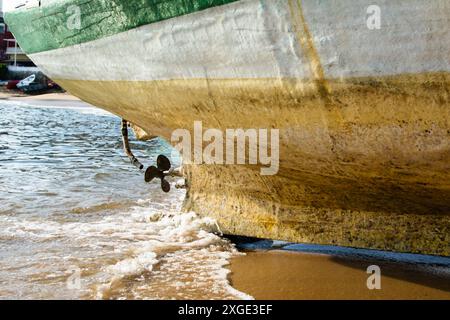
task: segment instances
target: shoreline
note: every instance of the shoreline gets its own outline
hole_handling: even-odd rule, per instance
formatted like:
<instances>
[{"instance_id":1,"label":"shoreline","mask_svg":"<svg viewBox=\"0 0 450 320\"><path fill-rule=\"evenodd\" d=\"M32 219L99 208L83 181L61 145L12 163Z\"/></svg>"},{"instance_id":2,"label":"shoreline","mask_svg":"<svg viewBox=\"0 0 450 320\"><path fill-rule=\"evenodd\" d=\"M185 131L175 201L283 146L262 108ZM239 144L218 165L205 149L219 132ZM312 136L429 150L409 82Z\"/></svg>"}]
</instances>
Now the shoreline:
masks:
<instances>
[{"instance_id":1,"label":"shoreline","mask_svg":"<svg viewBox=\"0 0 450 320\"><path fill-rule=\"evenodd\" d=\"M433 265L415 264L380 260L357 257L295 251L295 252L278 249L271 250L259 250L243 251L246 255L233 258L230 264L230 283L234 288L251 296L258 300L370 300L390 299L399 300L431 299L446 300L450 299L450 284L448 274L442 274L433 269ZM381 267L381 290L368 290L367 285L367 280L369 276L366 269L373 264Z\"/></svg>"},{"instance_id":2,"label":"shoreline","mask_svg":"<svg viewBox=\"0 0 450 320\"><path fill-rule=\"evenodd\" d=\"M54 92L46 93L35 95L25 95L19 91L0 89L0 101L25 103L34 106L40 106L63 107L85 107L98 108L94 106L87 103L68 93L58 92Z\"/></svg>"}]
</instances>

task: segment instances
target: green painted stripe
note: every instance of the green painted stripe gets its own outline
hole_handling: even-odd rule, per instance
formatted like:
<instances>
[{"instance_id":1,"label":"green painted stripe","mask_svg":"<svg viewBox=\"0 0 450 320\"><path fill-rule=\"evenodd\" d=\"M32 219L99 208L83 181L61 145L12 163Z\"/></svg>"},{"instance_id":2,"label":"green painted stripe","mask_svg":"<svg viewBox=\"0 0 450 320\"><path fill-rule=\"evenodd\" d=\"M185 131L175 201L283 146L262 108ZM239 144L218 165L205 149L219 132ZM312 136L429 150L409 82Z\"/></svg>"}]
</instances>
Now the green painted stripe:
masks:
<instances>
[{"instance_id":1,"label":"green painted stripe","mask_svg":"<svg viewBox=\"0 0 450 320\"><path fill-rule=\"evenodd\" d=\"M239 0L58 0L54 1L43 1L42 6L30 9L23 9L10 12L5 15L6 22L24 51L28 54L36 53L69 46L95 40L122 32L141 26L184 15L233 2ZM69 28L68 22L75 12L71 6L80 7L81 17L81 29Z\"/></svg>"}]
</instances>

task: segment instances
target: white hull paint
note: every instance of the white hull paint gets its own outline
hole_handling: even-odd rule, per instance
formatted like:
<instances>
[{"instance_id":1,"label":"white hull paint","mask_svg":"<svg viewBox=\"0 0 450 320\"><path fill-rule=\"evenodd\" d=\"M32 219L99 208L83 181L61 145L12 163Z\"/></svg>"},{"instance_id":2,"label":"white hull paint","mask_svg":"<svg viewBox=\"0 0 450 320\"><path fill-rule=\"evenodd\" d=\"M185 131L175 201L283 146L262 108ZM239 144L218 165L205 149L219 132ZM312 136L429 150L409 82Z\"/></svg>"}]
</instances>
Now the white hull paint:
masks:
<instances>
[{"instance_id":1,"label":"white hull paint","mask_svg":"<svg viewBox=\"0 0 450 320\"><path fill-rule=\"evenodd\" d=\"M353 77L382 76L450 71L450 31L447 27L447 19L450 14L450 4L438 0L435 5L424 0L400 1L380 1L382 23L381 30L369 30L366 23L367 9L373 1L367 0L355 2L351 0L331 1L304 1L301 9L297 0L245 0L153 24L87 43L31 55L32 60L53 78L73 80L122 81L144 81L178 79L230 79L281 78L312 79L317 78L311 57L302 40L307 41L310 36L325 78L336 79ZM301 24L300 12L304 17L305 26Z\"/></svg>"}]
</instances>

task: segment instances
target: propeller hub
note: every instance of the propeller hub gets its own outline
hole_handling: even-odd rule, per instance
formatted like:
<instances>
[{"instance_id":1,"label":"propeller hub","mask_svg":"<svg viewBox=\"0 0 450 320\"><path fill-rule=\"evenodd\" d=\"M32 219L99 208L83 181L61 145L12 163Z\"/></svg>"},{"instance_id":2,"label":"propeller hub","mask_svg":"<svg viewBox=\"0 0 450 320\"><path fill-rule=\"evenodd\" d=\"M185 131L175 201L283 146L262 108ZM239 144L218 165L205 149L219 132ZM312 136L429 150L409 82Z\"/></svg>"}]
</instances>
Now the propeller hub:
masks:
<instances>
[{"instance_id":1,"label":"propeller hub","mask_svg":"<svg viewBox=\"0 0 450 320\"><path fill-rule=\"evenodd\" d=\"M167 172L170 172L171 167L171 163L169 159L165 156L163 155L159 155L157 159L157 167L153 166L150 167L146 170L145 175L145 180L148 184L156 178L159 178L161 181L161 187L163 191L167 193L170 192L171 187L170 184L165 178L168 175Z\"/></svg>"}]
</instances>

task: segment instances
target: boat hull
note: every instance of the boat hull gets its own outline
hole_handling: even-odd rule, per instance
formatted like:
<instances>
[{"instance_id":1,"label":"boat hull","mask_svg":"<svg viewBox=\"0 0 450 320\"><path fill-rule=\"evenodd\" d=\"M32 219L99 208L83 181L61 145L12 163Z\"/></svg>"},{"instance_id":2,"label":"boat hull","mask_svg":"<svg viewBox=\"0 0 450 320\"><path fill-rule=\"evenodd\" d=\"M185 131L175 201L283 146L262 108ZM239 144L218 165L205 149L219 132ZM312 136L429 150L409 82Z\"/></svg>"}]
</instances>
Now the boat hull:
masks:
<instances>
[{"instance_id":1,"label":"boat hull","mask_svg":"<svg viewBox=\"0 0 450 320\"><path fill-rule=\"evenodd\" d=\"M149 133L170 139L172 132L179 128L187 128L194 137L193 126L194 121L202 120L204 128L264 128L269 127L280 128L280 172L274 176L260 176L259 166L187 165L189 190L185 208L216 218L225 233L302 242L307 242L448 255L450 197L449 178L449 142L448 121L450 116L448 107L432 103L442 92L443 83L450 84L447 75L431 74L411 77L375 79L355 79L353 83L329 83L333 93L325 102L314 92L295 95L283 85L274 85L273 81L198 81L180 81L129 83L108 82L94 83L63 81L61 85L92 103L119 114L125 109L128 118ZM159 107L144 106L149 100ZM182 108L187 102L196 109ZM393 91L388 94L384 91L387 86Z\"/></svg>"},{"instance_id":2,"label":"boat hull","mask_svg":"<svg viewBox=\"0 0 450 320\"><path fill-rule=\"evenodd\" d=\"M185 165L189 189L184 208L216 218L225 233L293 241L445 255L450 255L450 59L450 6L447 1L385 1L381 7L384 13L381 30L372 30L366 26L366 11L372 1L299 1L295 0L265 1L248 0L232 2L145 25L77 44L60 42L60 47L41 51L30 45L31 59L57 82L74 95L131 121L151 136L161 136L169 140L175 129L193 130L194 121L202 121L204 128L276 128L280 130L280 170L276 176L260 176L259 166Z\"/></svg>"}]
</instances>

